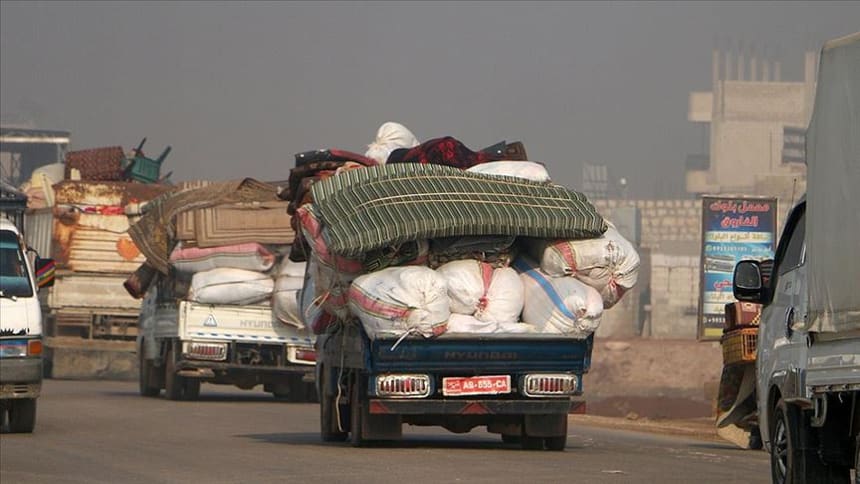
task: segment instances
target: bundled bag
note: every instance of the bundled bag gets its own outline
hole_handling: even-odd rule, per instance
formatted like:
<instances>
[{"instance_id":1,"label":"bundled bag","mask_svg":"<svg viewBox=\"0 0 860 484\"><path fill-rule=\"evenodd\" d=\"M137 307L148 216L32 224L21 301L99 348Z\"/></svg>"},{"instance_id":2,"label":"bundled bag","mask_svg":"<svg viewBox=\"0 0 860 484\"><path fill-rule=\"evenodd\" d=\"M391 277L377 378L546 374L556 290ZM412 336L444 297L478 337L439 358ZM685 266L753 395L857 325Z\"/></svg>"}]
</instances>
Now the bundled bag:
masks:
<instances>
[{"instance_id":1,"label":"bundled bag","mask_svg":"<svg viewBox=\"0 0 860 484\"><path fill-rule=\"evenodd\" d=\"M468 168L467 171L491 175L516 177L538 182L546 183L551 181L549 174L544 165L538 162L520 161L494 161L479 164Z\"/></svg>"},{"instance_id":2,"label":"bundled bag","mask_svg":"<svg viewBox=\"0 0 860 484\"><path fill-rule=\"evenodd\" d=\"M349 306L353 315L359 318L368 334L372 337L381 333L400 335L414 331L425 337L437 336L445 332L450 312L445 279L435 271L426 267L416 266L407 267L391 267L372 273L360 276L354 280L349 290Z\"/></svg>"},{"instance_id":3,"label":"bundled bag","mask_svg":"<svg viewBox=\"0 0 860 484\"><path fill-rule=\"evenodd\" d=\"M488 263L468 259L446 263L438 268L437 272L442 275L447 283L451 312L466 315L473 315L477 320L487 322L517 322L523 306L523 286L516 271L510 268L494 268Z\"/></svg>"},{"instance_id":4,"label":"bundled bag","mask_svg":"<svg viewBox=\"0 0 860 484\"><path fill-rule=\"evenodd\" d=\"M452 312L447 322L447 328L446 333L484 334L489 334L496 333L498 329L498 323L494 321L481 321L475 318L474 316Z\"/></svg>"},{"instance_id":5,"label":"bundled bag","mask_svg":"<svg viewBox=\"0 0 860 484\"><path fill-rule=\"evenodd\" d=\"M314 280L314 298L319 300L322 307L330 314L342 320L349 319L348 294L351 282L358 276L364 273L362 260L346 258L330 252L326 243L327 233L316 213L314 205L308 204L298 209L297 216L300 220L302 231L311 248L311 255L308 268L310 277Z\"/></svg>"},{"instance_id":6,"label":"bundled bag","mask_svg":"<svg viewBox=\"0 0 860 484\"><path fill-rule=\"evenodd\" d=\"M481 321L472 316L460 314L452 313L448 320L446 333L487 334L512 334L533 333L537 331L534 326L525 323L515 322L509 322L501 323L493 321Z\"/></svg>"},{"instance_id":7,"label":"bundled bag","mask_svg":"<svg viewBox=\"0 0 860 484\"><path fill-rule=\"evenodd\" d=\"M232 268L260 272L265 272L272 268L275 262L275 256L265 247L258 243L247 243L207 248L198 248L194 247L184 248L180 242L172 252L170 256L170 262L177 272L191 274L219 268Z\"/></svg>"},{"instance_id":8,"label":"bundled bag","mask_svg":"<svg viewBox=\"0 0 860 484\"><path fill-rule=\"evenodd\" d=\"M194 274L188 296L191 301L208 304L229 304L242 305L259 303L269 298L273 291L274 283L273 279L265 274L241 269L225 268L219 268Z\"/></svg>"},{"instance_id":9,"label":"bundled bag","mask_svg":"<svg viewBox=\"0 0 860 484\"><path fill-rule=\"evenodd\" d=\"M571 277L550 277L540 269L523 259L518 259L514 266L521 272L520 277L524 286L525 302L522 315L523 321L536 327L537 331L543 333L566 334L583 339L595 331L599 325L603 310L603 302L599 293L593 288Z\"/></svg>"},{"instance_id":10,"label":"bundled bag","mask_svg":"<svg viewBox=\"0 0 860 484\"><path fill-rule=\"evenodd\" d=\"M273 313L277 319L283 323L300 328L304 326L298 307L298 297L304 283L305 268L307 264L290 261L288 257L284 257L278 268L274 286L274 293L272 298L273 304Z\"/></svg>"},{"instance_id":11,"label":"bundled bag","mask_svg":"<svg viewBox=\"0 0 860 484\"><path fill-rule=\"evenodd\" d=\"M369 145L365 156L374 160L380 164L386 163L391 152L396 149L407 148L412 148L419 145L419 141L410 130L401 124L393 122L387 122L380 126L377 132L376 139Z\"/></svg>"},{"instance_id":12,"label":"bundled bag","mask_svg":"<svg viewBox=\"0 0 860 484\"><path fill-rule=\"evenodd\" d=\"M539 257L541 270L552 277L573 276L599 291L603 299L604 308L609 308L618 302L625 292L636 284L640 262L639 256L632 244L623 237L611 223L607 222L608 228L602 236L597 238L548 242L544 241L533 245L531 251L534 256Z\"/></svg>"}]
</instances>

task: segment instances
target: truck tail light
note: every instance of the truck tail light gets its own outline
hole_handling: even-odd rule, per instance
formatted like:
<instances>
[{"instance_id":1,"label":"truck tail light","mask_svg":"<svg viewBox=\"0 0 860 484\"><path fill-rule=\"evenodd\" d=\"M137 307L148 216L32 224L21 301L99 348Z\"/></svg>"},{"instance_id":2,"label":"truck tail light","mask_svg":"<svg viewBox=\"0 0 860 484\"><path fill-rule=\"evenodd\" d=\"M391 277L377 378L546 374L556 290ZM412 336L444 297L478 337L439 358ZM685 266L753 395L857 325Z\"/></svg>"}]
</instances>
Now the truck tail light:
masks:
<instances>
[{"instance_id":1,"label":"truck tail light","mask_svg":"<svg viewBox=\"0 0 860 484\"><path fill-rule=\"evenodd\" d=\"M376 395L382 397L405 398L423 398L429 396L431 390L430 379L428 375L418 374L402 374L398 375L381 375L376 377Z\"/></svg>"},{"instance_id":2,"label":"truck tail light","mask_svg":"<svg viewBox=\"0 0 860 484\"><path fill-rule=\"evenodd\" d=\"M192 359L218 361L226 359L227 351L227 343L213 343L191 342L186 342L183 344L185 356Z\"/></svg>"},{"instance_id":3,"label":"truck tail light","mask_svg":"<svg viewBox=\"0 0 860 484\"><path fill-rule=\"evenodd\" d=\"M301 361L314 362L316 361L316 350L300 349L296 349L296 359Z\"/></svg>"},{"instance_id":4,"label":"truck tail light","mask_svg":"<svg viewBox=\"0 0 860 484\"><path fill-rule=\"evenodd\" d=\"M294 364L314 365L316 361L316 350L311 346L305 346L287 345L287 361Z\"/></svg>"},{"instance_id":5,"label":"truck tail light","mask_svg":"<svg viewBox=\"0 0 860 484\"><path fill-rule=\"evenodd\" d=\"M575 394L578 389L578 380L576 375L560 373L558 374L526 374L523 380L522 390L525 395L533 397L540 396L565 396Z\"/></svg>"},{"instance_id":6,"label":"truck tail light","mask_svg":"<svg viewBox=\"0 0 860 484\"><path fill-rule=\"evenodd\" d=\"M43 351L43 345L41 339L35 339L28 342L28 356L34 356L41 355Z\"/></svg>"}]
</instances>

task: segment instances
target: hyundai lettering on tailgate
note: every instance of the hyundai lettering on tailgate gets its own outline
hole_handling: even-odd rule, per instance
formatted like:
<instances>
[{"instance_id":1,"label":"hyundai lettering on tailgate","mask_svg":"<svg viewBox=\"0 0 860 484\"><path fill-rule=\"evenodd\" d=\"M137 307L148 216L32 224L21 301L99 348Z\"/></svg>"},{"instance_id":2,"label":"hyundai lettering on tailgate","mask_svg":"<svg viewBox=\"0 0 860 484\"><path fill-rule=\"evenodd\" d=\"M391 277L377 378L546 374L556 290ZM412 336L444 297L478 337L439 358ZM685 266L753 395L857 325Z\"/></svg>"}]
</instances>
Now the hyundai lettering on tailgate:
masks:
<instances>
[{"instance_id":1,"label":"hyundai lettering on tailgate","mask_svg":"<svg viewBox=\"0 0 860 484\"><path fill-rule=\"evenodd\" d=\"M496 375L494 376L456 377L449 377L443 378L443 396L449 396L474 395L500 394L511 393L511 379L510 375Z\"/></svg>"}]
</instances>

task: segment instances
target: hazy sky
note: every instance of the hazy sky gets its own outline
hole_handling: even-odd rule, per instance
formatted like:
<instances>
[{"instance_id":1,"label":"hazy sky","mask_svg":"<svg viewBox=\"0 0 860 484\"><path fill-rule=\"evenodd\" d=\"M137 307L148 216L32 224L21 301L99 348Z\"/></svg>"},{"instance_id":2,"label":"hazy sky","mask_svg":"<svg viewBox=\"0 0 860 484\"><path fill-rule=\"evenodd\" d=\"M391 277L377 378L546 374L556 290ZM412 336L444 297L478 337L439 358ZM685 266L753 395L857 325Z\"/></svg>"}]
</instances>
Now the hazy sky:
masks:
<instances>
[{"instance_id":1,"label":"hazy sky","mask_svg":"<svg viewBox=\"0 0 860 484\"><path fill-rule=\"evenodd\" d=\"M115 145L131 148L146 135L148 155L155 156L167 145L174 147L162 171L174 171L172 180L237 178L286 179L295 153L329 146L363 153L383 121L399 121L411 129L421 141L450 134L476 150L503 140L524 142L531 159L545 162L556 182L577 189L583 162L608 164L613 175L628 177L632 197L680 191L685 155L706 152L701 128L686 121L688 92L711 89L711 51L715 45L751 48L783 62L783 80L801 80L804 49L818 50L825 40L860 30L860 3L788 2L659 3L375 2L318 3L130 2L1 2L0 8L0 108L4 122L33 122L37 128L71 130L73 149Z\"/></svg>"}]
</instances>

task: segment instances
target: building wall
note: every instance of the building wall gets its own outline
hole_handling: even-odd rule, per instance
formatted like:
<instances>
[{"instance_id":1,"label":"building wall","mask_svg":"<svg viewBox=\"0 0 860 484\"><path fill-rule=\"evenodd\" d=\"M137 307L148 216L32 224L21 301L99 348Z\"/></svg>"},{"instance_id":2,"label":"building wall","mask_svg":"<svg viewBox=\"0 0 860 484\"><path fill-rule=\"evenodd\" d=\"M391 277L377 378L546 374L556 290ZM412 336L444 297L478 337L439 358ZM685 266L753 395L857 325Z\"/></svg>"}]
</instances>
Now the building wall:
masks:
<instances>
[{"instance_id":1,"label":"building wall","mask_svg":"<svg viewBox=\"0 0 860 484\"><path fill-rule=\"evenodd\" d=\"M705 170L691 170L686 173L687 191L692 194L744 194L762 196L779 196L795 187L797 179L805 179L805 166L801 163L782 163L783 129L787 127L806 128L812 111L817 59L815 53L807 53L804 80L800 82L771 81L769 75L744 77L740 72L731 79L731 68L720 74L720 56L715 51L712 92L691 92L689 100L688 121L710 124L709 168ZM726 65L733 66L733 61L726 57ZM765 178L772 178L766 185L760 182Z\"/></svg>"},{"instance_id":2,"label":"building wall","mask_svg":"<svg viewBox=\"0 0 860 484\"><path fill-rule=\"evenodd\" d=\"M666 339L696 339L698 328L698 311L700 276L698 256L685 256L662 254L652 255L650 287L651 293L649 317L645 324L642 336Z\"/></svg>"},{"instance_id":3,"label":"building wall","mask_svg":"<svg viewBox=\"0 0 860 484\"><path fill-rule=\"evenodd\" d=\"M701 240L701 200L683 200L593 200L594 204L600 214L612 222L622 207L637 207L640 218L641 242L637 248L640 256L640 269L637 284L616 306L605 311L597 336L623 338L633 336L675 339L697 339L699 267L699 256Z\"/></svg>"}]
</instances>

